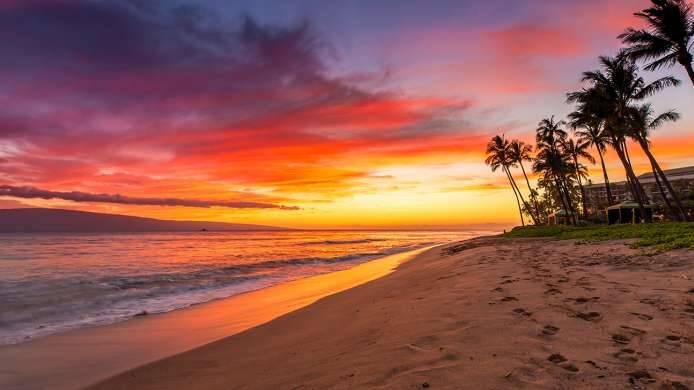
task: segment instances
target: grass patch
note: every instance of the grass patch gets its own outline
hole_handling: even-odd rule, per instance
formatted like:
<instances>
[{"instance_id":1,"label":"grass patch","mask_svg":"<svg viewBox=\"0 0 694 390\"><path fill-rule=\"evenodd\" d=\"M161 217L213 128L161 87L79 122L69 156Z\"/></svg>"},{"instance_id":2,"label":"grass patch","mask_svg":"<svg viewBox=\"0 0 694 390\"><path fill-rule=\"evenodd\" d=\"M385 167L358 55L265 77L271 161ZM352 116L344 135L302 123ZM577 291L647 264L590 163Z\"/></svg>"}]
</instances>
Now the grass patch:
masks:
<instances>
[{"instance_id":1,"label":"grass patch","mask_svg":"<svg viewBox=\"0 0 694 390\"><path fill-rule=\"evenodd\" d=\"M505 237L554 237L560 239L578 239L588 241L600 241L622 239L638 239L631 247L635 248L644 247L652 247L658 250L663 251L684 248L694 248L694 222L670 222L668 223L658 223L635 225L600 225L585 227L556 226L518 227L504 234Z\"/></svg>"}]
</instances>

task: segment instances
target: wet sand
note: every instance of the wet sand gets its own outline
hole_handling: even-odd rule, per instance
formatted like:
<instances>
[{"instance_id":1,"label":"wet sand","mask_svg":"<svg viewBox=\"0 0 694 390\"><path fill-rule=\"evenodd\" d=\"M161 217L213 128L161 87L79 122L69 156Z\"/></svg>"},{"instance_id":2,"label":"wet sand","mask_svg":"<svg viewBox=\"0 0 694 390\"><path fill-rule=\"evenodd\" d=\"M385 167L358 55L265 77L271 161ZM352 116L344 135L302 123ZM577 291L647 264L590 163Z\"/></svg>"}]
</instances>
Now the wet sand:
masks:
<instances>
[{"instance_id":1,"label":"wet sand","mask_svg":"<svg viewBox=\"0 0 694 390\"><path fill-rule=\"evenodd\" d=\"M397 271L381 278L323 299L259 326L190 351L139 367L100 383L89 389L352 389L361 388L406 389L436 388L443 389L636 389L694 389L694 250L680 250L656 255L626 247L624 242L589 244L541 239L510 239L489 237L433 249L400 266Z\"/></svg>"},{"instance_id":2,"label":"wet sand","mask_svg":"<svg viewBox=\"0 0 694 390\"><path fill-rule=\"evenodd\" d=\"M268 288L163 314L142 316L132 320L112 325L77 330L41 338L20 344L0 347L0 389L5 390L29 389L34 390L68 390L81 388L138 366L189 350L250 328L292 311L308 305L325 296L345 290L390 273L399 264L410 259L425 249L421 249L382 258L359 265L351 269L302 279Z\"/></svg>"}]
</instances>

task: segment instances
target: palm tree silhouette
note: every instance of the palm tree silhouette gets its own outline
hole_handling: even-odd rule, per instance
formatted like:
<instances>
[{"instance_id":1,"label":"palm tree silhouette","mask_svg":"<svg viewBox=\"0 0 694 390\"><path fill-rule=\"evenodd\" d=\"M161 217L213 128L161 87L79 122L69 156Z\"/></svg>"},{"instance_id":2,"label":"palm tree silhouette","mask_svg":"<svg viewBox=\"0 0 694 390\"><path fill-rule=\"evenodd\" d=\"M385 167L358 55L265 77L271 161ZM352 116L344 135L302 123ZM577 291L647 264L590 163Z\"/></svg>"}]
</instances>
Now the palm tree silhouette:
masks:
<instances>
[{"instance_id":1,"label":"palm tree silhouette","mask_svg":"<svg viewBox=\"0 0 694 390\"><path fill-rule=\"evenodd\" d=\"M519 165L523 173L529 192L535 215L533 217L537 225L539 214L537 201L534 195L535 192L530 184L528 177L523 164L524 161L530 162L534 161L530 153L533 151L533 147L521 141L514 139L509 143L509 157L512 163Z\"/></svg>"},{"instance_id":2,"label":"palm tree silhouette","mask_svg":"<svg viewBox=\"0 0 694 390\"><path fill-rule=\"evenodd\" d=\"M525 226L520 197L522 198L522 195L517 192L515 183L509 170L509 167L512 163L509 157L509 143L503 136L495 135L487 145L485 164L489 165L492 171L495 172L500 168L506 174L517 201L522 226Z\"/></svg>"},{"instance_id":3,"label":"palm tree silhouette","mask_svg":"<svg viewBox=\"0 0 694 390\"><path fill-rule=\"evenodd\" d=\"M567 132L563 128L565 121L555 121L553 117L541 119L536 130L536 139L538 151L539 151L532 169L536 172L545 172L555 180L555 185L559 193L564 209L571 214L574 224L576 223L576 215L571 198L569 182L567 175L574 170L569 167L567 156L562 149L564 141L567 136Z\"/></svg>"},{"instance_id":4,"label":"palm tree silhouette","mask_svg":"<svg viewBox=\"0 0 694 390\"><path fill-rule=\"evenodd\" d=\"M672 215L677 219L684 221L688 219L687 215L677 193L673 188L669 180L661 168L650 149L650 131L656 129L666 122L674 122L680 118L680 114L673 110L668 111L654 117L654 113L651 104L645 104L631 109L630 122L630 130L629 137L633 139L640 145L650 162L655 180L662 198ZM675 202L677 208L673 207L665 193L662 184L664 184L671 196Z\"/></svg>"},{"instance_id":5,"label":"palm tree silhouette","mask_svg":"<svg viewBox=\"0 0 694 390\"><path fill-rule=\"evenodd\" d=\"M582 142L586 142L597 150L599 157L604 178L604 183L606 191L608 206L613 204L613 198L610 186L609 178L607 173L603 154L607 151L607 146L609 143L609 137L603 129L604 120L600 118L599 113L592 112L588 111L586 107L583 107L569 114L570 124L574 131L574 135Z\"/></svg>"},{"instance_id":6,"label":"palm tree silhouette","mask_svg":"<svg viewBox=\"0 0 694 390\"><path fill-rule=\"evenodd\" d=\"M588 151L590 147L590 143L585 141L576 141L571 138L564 142L563 147L566 153L572 158L574 165L574 174L579 186L581 194L584 218L587 214L587 202L585 190L582 184L582 178L586 178L587 174L587 169L583 165L579 163L579 158L583 158L593 164L596 162L592 155Z\"/></svg>"},{"instance_id":7,"label":"palm tree silhouette","mask_svg":"<svg viewBox=\"0 0 694 390\"><path fill-rule=\"evenodd\" d=\"M648 29L639 29L629 28L617 37L629 46L623 52L632 59L651 61L644 69L652 71L664 67L671 67L677 63L684 67L693 85L694 85L694 70L692 66L693 57L690 51L694 34L694 16L692 12L692 5L685 0L651 0L652 6L634 14L645 21Z\"/></svg>"},{"instance_id":8,"label":"palm tree silhouette","mask_svg":"<svg viewBox=\"0 0 694 390\"><path fill-rule=\"evenodd\" d=\"M580 109L598 113L605 121L604 127L611 140L610 144L616 152L624 167L632 196L639 206L641 216L647 217L644 205L648 200L638 179L635 174L629 158L626 140L630 132L629 123L629 115L633 107L637 103L669 86L675 86L679 84L679 80L671 76L662 77L648 84L637 73L637 67L631 59L624 55L620 55L616 57L600 56L601 69L583 73L582 81L590 83L590 87L567 94L567 101L578 103Z\"/></svg>"}]
</instances>

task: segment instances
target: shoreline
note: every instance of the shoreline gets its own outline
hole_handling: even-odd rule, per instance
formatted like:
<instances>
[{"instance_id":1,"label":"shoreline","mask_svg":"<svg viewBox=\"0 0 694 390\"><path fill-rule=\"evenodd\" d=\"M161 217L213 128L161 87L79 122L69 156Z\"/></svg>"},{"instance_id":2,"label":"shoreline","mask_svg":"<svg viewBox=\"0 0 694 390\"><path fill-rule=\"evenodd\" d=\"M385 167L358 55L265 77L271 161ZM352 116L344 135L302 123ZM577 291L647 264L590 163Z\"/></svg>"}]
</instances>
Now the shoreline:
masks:
<instances>
[{"instance_id":1,"label":"shoreline","mask_svg":"<svg viewBox=\"0 0 694 390\"><path fill-rule=\"evenodd\" d=\"M655 254L629 248L624 240L585 244L567 240L486 237L436 247L399 266L396 272L329 296L263 324L184 353L150 363L91 386L89 390L144 389L154 390L175 389L218 390L234 388L255 389L445 388L612 389L654 388L682 390L694 386L694 251L687 249Z\"/></svg>"},{"instance_id":2,"label":"shoreline","mask_svg":"<svg viewBox=\"0 0 694 390\"><path fill-rule=\"evenodd\" d=\"M244 331L311 304L322 298L374 280L394 271L397 266L436 246L434 245L390 255L365 262L348 269L310 276L224 298L214 300L159 314L151 314L108 325L75 329L42 337L22 343L0 346L0 360L9 363L0 368L0 388L9 390L30 389L68 390L81 388L142 365L194 349Z\"/></svg>"},{"instance_id":3,"label":"shoreline","mask_svg":"<svg viewBox=\"0 0 694 390\"><path fill-rule=\"evenodd\" d=\"M362 249L339 253L334 257L316 258L320 261L335 262L336 269L312 270L306 273L287 273L283 276L278 277L274 274L262 275L260 279L236 281L232 284L219 285L214 288L201 290L202 294L196 296L190 293L156 296L153 304L146 299L140 298L139 302L134 301L126 308L127 314L121 313L108 316L90 316L89 313L76 314L73 318L86 317L90 320L74 321L70 319L55 323L38 322L33 324L29 323L20 329L15 328L10 331L10 326L4 331L0 330L0 348L11 345L17 345L36 340L44 337L97 327L108 326L127 321L131 321L143 316L164 314L174 311L187 309L193 306L230 298L239 295L287 283L304 278L332 273L358 266L365 263L381 259L386 257L446 243L446 241L426 242L410 245L379 248L375 252ZM303 245L316 245L329 244L334 245L367 243L370 239L362 239L352 242L329 242L325 241L307 242ZM285 260L275 260L268 261L281 263L286 261L289 266L294 261L302 261L302 258L289 258ZM227 269L246 266L241 264L231 264ZM284 270L280 266L276 267L280 273Z\"/></svg>"}]
</instances>

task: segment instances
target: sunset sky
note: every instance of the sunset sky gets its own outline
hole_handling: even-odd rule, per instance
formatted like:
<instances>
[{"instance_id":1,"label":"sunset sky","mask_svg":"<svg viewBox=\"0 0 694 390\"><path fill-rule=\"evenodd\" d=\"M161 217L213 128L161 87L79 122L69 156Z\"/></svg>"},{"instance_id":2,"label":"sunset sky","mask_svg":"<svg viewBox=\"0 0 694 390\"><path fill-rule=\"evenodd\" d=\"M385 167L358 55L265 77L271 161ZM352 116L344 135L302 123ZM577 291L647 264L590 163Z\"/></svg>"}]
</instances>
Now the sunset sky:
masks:
<instances>
[{"instance_id":1,"label":"sunset sky","mask_svg":"<svg viewBox=\"0 0 694 390\"><path fill-rule=\"evenodd\" d=\"M562 119L572 108L565 104L565 93L580 88L580 72L596 68L598 54L613 55L619 46L616 34L639 23L631 14L647 6L647 0L387 1L139 1L7 0L0 2L0 184L15 197L0 197L0 207L44 206L172 219L210 220L311 228L379 227L449 227L483 223L517 224L516 202L501 173L493 173L483 163L485 142L498 132L530 142L539 119L553 114ZM679 66L662 73L642 73L648 81L669 72L684 81L681 86L664 91L651 100L657 110L676 109L684 116L679 122L662 127L654 138L654 153L667 168L694 164L694 95L685 73ZM623 177L618 161L610 153L609 170L615 180ZM634 153L639 174L648 169L643 157ZM602 181L598 166L593 166L591 178Z\"/></svg>"}]
</instances>

